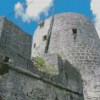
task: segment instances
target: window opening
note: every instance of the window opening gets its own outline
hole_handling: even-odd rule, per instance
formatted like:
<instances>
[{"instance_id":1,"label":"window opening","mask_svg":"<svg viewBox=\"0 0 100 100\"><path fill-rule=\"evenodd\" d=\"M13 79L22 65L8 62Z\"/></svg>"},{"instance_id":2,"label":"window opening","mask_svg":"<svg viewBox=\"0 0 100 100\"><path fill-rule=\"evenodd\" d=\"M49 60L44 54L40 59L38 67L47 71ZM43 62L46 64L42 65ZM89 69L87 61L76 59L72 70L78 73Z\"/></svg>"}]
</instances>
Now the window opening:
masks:
<instances>
[{"instance_id":1,"label":"window opening","mask_svg":"<svg viewBox=\"0 0 100 100\"><path fill-rule=\"evenodd\" d=\"M4 75L4 74L8 73L9 69L9 66L6 64L0 64L0 75Z\"/></svg>"},{"instance_id":2,"label":"window opening","mask_svg":"<svg viewBox=\"0 0 100 100\"><path fill-rule=\"evenodd\" d=\"M0 95L0 100L2 100L1 96Z\"/></svg>"},{"instance_id":3,"label":"window opening","mask_svg":"<svg viewBox=\"0 0 100 100\"><path fill-rule=\"evenodd\" d=\"M27 64L27 70L28 68L28 62Z\"/></svg>"},{"instance_id":4,"label":"window opening","mask_svg":"<svg viewBox=\"0 0 100 100\"><path fill-rule=\"evenodd\" d=\"M75 40L77 36L77 29L72 29L74 37Z\"/></svg>"},{"instance_id":5,"label":"window opening","mask_svg":"<svg viewBox=\"0 0 100 100\"><path fill-rule=\"evenodd\" d=\"M47 38L47 35L43 36L43 40L44 42Z\"/></svg>"},{"instance_id":6,"label":"window opening","mask_svg":"<svg viewBox=\"0 0 100 100\"><path fill-rule=\"evenodd\" d=\"M77 29L71 29L73 30L73 34L77 34Z\"/></svg>"},{"instance_id":7,"label":"window opening","mask_svg":"<svg viewBox=\"0 0 100 100\"><path fill-rule=\"evenodd\" d=\"M34 49L36 46L36 42L34 45Z\"/></svg>"},{"instance_id":8,"label":"window opening","mask_svg":"<svg viewBox=\"0 0 100 100\"><path fill-rule=\"evenodd\" d=\"M4 62L8 62L9 61L9 57L5 56Z\"/></svg>"}]
</instances>

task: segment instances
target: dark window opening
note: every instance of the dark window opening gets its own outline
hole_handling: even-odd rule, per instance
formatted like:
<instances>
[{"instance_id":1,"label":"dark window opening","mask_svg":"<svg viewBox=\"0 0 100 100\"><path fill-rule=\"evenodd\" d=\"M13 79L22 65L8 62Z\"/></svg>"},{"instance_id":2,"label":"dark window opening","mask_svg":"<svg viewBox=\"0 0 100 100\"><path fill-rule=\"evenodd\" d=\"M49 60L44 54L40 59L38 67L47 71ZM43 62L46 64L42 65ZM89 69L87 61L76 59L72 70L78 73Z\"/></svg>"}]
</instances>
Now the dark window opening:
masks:
<instances>
[{"instance_id":1,"label":"dark window opening","mask_svg":"<svg viewBox=\"0 0 100 100\"><path fill-rule=\"evenodd\" d=\"M6 64L0 64L0 75L4 75L4 74L8 73L9 69L9 66Z\"/></svg>"},{"instance_id":2,"label":"dark window opening","mask_svg":"<svg viewBox=\"0 0 100 100\"><path fill-rule=\"evenodd\" d=\"M34 49L36 46L36 42L34 45Z\"/></svg>"},{"instance_id":3,"label":"dark window opening","mask_svg":"<svg viewBox=\"0 0 100 100\"><path fill-rule=\"evenodd\" d=\"M8 62L9 61L9 57L5 56L4 62Z\"/></svg>"},{"instance_id":4,"label":"dark window opening","mask_svg":"<svg viewBox=\"0 0 100 100\"><path fill-rule=\"evenodd\" d=\"M71 29L73 30L73 34L77 34L77 29Z\"/></svg>"},{"instance_id":5,"label":"dark window opening","mask_svg":"<svg viewBox=\"0 0 100 100\"><path fill-rule=\"evenodd\" d=\"M43 37L43 41L47 39L47 35L46 35L44 36Z\"/></svg>"},{"instance_id":6,"label":"dark window opening","mask_svg":"<svg viewBox=\"0 0 100 100\"><path fill-rule=\"evenodd\" d=\"M0 100L2 100L1 96L0 95Z\"/></svg>"},{"instance_id":7,"label":"dark window opening","mask_svg":"<svg viewBox=\"0 0 100 100\"><path fill-rule=\"evenodd\" d=\"M72 29L74 38L75 40L77 36L77 29Z\"/></svg>"},{"instance_id":8,"label":"dark window opening","mask_svg":"<svg viewBox=\"0 0 100 100\"><path fill-rule=\"evenodd\" d=\"M28 68L28 62L27 64L27 70Z\"/></svg>"}]
</instances>

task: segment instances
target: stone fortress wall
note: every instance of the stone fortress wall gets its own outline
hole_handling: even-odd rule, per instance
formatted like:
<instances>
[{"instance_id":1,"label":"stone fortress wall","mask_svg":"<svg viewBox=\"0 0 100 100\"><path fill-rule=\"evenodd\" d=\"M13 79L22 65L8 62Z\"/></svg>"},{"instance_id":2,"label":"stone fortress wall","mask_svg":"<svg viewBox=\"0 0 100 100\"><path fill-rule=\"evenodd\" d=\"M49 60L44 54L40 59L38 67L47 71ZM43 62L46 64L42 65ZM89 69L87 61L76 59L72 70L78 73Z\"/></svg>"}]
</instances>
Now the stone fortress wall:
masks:
<instances>
[{"instance_id":1,"label":"stone fortress wall","mask_svg":"<svg viewBox=\"0 0 100 100\"><path fill-rule=\"evenodd\" d=\"M14 52L18 52L20 54L24 57L25 57L29 58L31 54L31 46L32 36L25 32L16 25L6 18L4 17L0 17L0 23L1 29L1 33L0 46L6 47L4 48L7 49L7 52L9 48L10 49L14 50Z\"/></svg>"},{"instance_id":2,"label":"stone fortress wall","mask_svg":"<svg viewBox=\"0 0 100 100\"><path fill-rule=\"evenodd\" d=\"M49 45L48 54L57 54L63 59L61 60L66 60L70 62L76 69L78 69L82 76L84 87L83 89L85 98L86 100L89 99L93 100L98 99L98 100L100 99L99 94L100 96L99 86L100 88L100 78L99 74L100 68L99 69L100 53L100 41L96 30L91 20L87 17L81 14L77 13L62 13L54 15L54 19L52 31ZM32 57L34 57L38 55L44 54L46 43L47 40L45 38L45 41L42 40L45 35L48 37L47 29L48 31L52 17L49 18L44 21L44 27L39 27L39 25L34 34L33 40L32 53ZM73 32L76 30L76 33ZM36 44L35 48L34 45L34 44ZM34 52L37 51L39 52Z\"/></svg>"},{"instance_id":3,"label":"stone fortress wall","mask_svg":"<svg viewBox=\"0 0 100 100\"><path fill-rule=\"evenodd\" d=\"M98 37L95 29L92 22L85 16L81 14L71 13L62 13L60 14L54 15L54 19L53 23L51 36L50 39L49 48L47 53L45 53L45 50L46 42L48 38L48 31L50 28L50 22L51 24L52 17L49 18L44 21L44 25L37 28L34 34L32 48L31 47L31 39L32 37L15 25L10 21L4 17L0 17L0 72L0 99L3 100L99 100L100 98L99 85L100 81L99 70L100 72L99 64L100 66L99 59L99 39ZM32 62L32 58L37 56L41 56L40 57L45 60L46 67L49 68L53 67L55 70L54 74L53 72L52 74L53 69L48 72L44 72L36 68L35 62ZM72 29L77 29L77 35L76 39L74 39L74 35ZM86 24L91 30L92 34L86 34L89 33L90 31L85 29ZM86 38L89 36L87 35L91 35L90 38ZM81 31L85 34L83 35L82 33L81 35ZM85 23L88 22L88 24ZM83 24L84 28L82 26ZM68 23L69 20L69 25Z\"/></svg>"}]
</instances>

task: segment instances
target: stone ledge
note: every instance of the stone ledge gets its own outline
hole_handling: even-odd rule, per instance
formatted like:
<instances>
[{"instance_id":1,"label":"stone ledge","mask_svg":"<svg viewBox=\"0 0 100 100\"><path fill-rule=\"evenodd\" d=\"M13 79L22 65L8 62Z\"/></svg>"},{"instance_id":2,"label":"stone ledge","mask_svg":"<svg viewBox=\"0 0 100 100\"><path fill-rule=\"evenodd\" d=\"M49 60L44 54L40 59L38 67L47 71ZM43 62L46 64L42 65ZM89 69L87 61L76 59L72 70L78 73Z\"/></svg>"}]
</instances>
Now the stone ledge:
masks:
<instances>
[{"instance_id":1,"label":"stone ledge","mask_svg":"<svg viewBox=\"0 0 100 100\"><path fill-rule=\"evenodd\" d=\"M7 63L3 63L3 64L7 64L9 67L11 69L23 74L33 77L42 81L56 87L66 91L69 92L73 93L74 94L79 96L83 96L83 94L81 94L75 91L69 90L71 89L66 88L60 84L56 84L56 83L48 80L48 79L40 77L40 76L31 72L17 67L18 68L13 67L11 64Z\"/></svg>"}]
</instances>

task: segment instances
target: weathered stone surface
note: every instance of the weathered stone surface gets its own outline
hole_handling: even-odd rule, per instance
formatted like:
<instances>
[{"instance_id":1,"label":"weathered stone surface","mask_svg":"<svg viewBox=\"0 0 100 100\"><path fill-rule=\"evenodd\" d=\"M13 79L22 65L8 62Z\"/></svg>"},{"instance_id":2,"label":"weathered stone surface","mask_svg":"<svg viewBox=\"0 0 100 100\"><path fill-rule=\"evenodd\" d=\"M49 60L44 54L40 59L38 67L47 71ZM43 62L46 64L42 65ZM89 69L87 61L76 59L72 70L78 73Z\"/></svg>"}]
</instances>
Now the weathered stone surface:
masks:
<instances>
[{"instance_id":1,"label":"weathered stone surface","mask_svg":"<svg viewBox=\"0 0 100 100\"><path fill-rule=\"evenodd\" d=\"M0 17L0 100L100 100L100 74L100 41L94 26L90 19L85 16L81 14L75 13L63 13L55 15L54 14L54 19L51 24L52 17L49 18L44 21L44 26L42 27L38 27L35 32L34 35L32 47L31 49L31 36L29 35L17 26L10 21L4 17ZM35 62L31 60L32 57L41 57L40 61L41 62L37 61L37 66ZM77 29L77 31L76 40L73 33L73 29ZM45 49L48 44L48 46L47 53L45 53ZM48 38L49 36L51 40L47 44ZM51 36L47 33L51 32ZM43 38L45 35L47 38ZM32 48L32 54L30 53ZM42 61L44 64L41 65ZM42 67L45 68L43 71ZM39 70L38 67L41 67Z\"/></svg>"},{"instance_id":2,"label":"weathered stone surface","mask_svg":"<svg viewBox=\"0 0 100 100\"><path fill-rule=\"evenodd\" d=\"M48 54L55 54L53 53L59 54L59 55L63 60L67 60L71 65L72 66L76 68L79 73L80 73L83 80L83 89L85 100L89 100L94 98L98 98L96 99L99 100L100 96L100 92L97 93L97 96L94 87L96 84L94 81L96 77L95 76L96 74L100 72L100 67L99 69L100 63L99 64L100 52L100 40L98 36L97 32L91 20L87 17L81 14L77 13L72 13L68 12L70 13L62 13L54 15L54 19L52 31L49 45ZM40 29L38 26L36 30L35 30L33 39L32 50L32 57L39 56L44 53L46 45L46 40L42 42L42 38L44 35L48 35L48 31L50 28L50 24L52 17L50 17L43 22L45 22L44 27ZM73 29L77 29L77 34L76 39L74 39ZM36 43L36 47L35 48L33 47L34 43ZM72 72L68 74L71 74L69 75L70 77ZM99 78L98 81L100 81ZM66 65L67 67L67 64Z\"/></svg>"},{"instance_id":3,"label":"weathered stone surface","mask_svg":"<svg viewBox=\"0 0 100 100\"><path fill-rule=\"evenodd\" d=\"M59 88L59 87L54 86L51 84L44 82L41 80L39 80L33 77L30 77L30 76L19 73L13 70L9 70L9 73L8 73L4 75L0 75L0 93L2 100L17 100L15 99L20 100L34 100L32 99L37 100L73 100L70 98L73 98L75 100L82 100L84 99L77 94L75 94Z\"/></svg>"},{"instance_id":4,"label":"weathered stone surface","mask_svg":"<svg viewBox=\"0 0 100 100\"><path fill-rule=\"evenodd\" d=\"M13 49L15 53L16 52L19 53L23 56L29 58L31 57L31 46L32 36L28 34L17 26L12 22L6 18L4 17L0 17L1 22L0 23L1 27L0 25L1 29L0 27L0 38L1 36L0 42L0 46L4 46L4 47Z\"/></svg>"}]
</instances>

